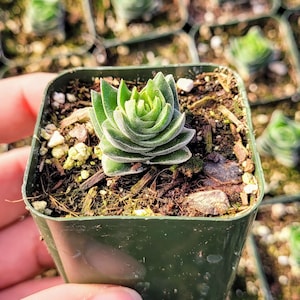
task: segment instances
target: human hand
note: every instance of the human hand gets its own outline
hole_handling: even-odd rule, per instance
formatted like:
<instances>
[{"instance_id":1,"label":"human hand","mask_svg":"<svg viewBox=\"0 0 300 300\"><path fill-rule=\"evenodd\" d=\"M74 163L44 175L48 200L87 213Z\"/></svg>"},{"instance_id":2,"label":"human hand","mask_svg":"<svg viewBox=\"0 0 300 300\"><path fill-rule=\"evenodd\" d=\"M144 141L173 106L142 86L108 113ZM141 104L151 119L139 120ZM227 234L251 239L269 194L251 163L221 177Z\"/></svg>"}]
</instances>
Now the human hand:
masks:
<instances>
[{"instance_id":1,"label":"human hand","mask_svg":"<svg viewBox=\"0 0 300 300\"><path fill-rule=\"evenodd\" d=\"M85 299L126 300L137 300L142 298L134 291L125 287L96 284L64 284L60 277L33 278L45 270L55 266L49 254L43 241L41 241L39 232L32 219L28 214L22 199L21 188L26 162L29 155L30 147L24 147L11 150L0 155L0 283L0 299L12 300L26 297L27 300L41 299L46 300L55 298L67 300ZM0 143L10 143L21 139L32 134L42 95L46 85L56 74L36 73L35 74L25 75L0 80Z\"/></svg>"}]
</instances>

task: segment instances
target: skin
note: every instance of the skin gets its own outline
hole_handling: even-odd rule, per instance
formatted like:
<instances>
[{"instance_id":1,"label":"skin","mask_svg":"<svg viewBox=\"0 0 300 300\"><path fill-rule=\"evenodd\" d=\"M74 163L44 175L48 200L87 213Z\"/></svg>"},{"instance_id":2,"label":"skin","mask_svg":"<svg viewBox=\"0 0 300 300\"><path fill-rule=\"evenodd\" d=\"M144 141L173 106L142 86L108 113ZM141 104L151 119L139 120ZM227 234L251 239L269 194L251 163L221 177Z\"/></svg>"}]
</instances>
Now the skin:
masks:
<instances>
[{"instance_id":1,"label":"skin","mask_svg":"<svg viewBox=\"0 0 300 300\"><path fill-rule=\"evenodd\" d=\"M60 277L36 278L42 271L55 266L49 254L32 219L29 215L22 200L21 189L24 172L30 149L29 147L22 147L0 154L0 254L0 298L9 300L20 299L34 300L39 299L48 300L59 299L63 296L64 300L90 299L121 300L135 300L142 299L136 292L126 287L96 284L65 284ZM0 143L10 143L32 135L35 122L44 90L48 82L55 77L55 74L45 73L34 73L0 80Z\"/></svg>"}]
</instances>

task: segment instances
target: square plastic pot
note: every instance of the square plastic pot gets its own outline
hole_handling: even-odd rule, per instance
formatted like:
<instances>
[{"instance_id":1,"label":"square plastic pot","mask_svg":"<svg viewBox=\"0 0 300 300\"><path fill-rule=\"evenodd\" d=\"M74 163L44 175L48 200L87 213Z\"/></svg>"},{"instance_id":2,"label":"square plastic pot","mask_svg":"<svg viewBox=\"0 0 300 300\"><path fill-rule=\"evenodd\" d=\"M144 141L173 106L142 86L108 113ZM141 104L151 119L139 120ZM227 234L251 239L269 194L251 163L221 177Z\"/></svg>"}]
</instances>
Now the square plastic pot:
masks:
<instances>
[{"instance_id":1,"label":"square plastic pot","mask_svg":"<svg viewBox=\"0 0 300 300\"><path fill-rule=\"evenodd\" d=\"M221 217L101 217L55 218L44 215L36 211L30 204L30 200L39 176L37 170L39 147L39 134L40 122L43 122L50 95L65 85L73 78L79 78L84 82L91 82L93 77L106 76L117 76L128 80L152 78L154 69L150 67L108 67L92 69L74 69L61 74L50 83L45 93L45 101L41 108L35 131L31 155L24 178L23 195L27 206L36 222L61 274L66 282L89 283L108 283L126 285L134 288L140 292L144 299L224 299L228 293L235 277L237 267L247 235L250 229L263 196L263 178L261 164L255 148L255 142L252 129L250 111L242 81L238 78L240 92L243 97L246 110L249 129L248 137L255 165L255 175L258 181L259 189L258 196L255 202L246 210L233 216ZM154 71L161 71L166 74L171 73L176 78L214 70L217 66L208 64L157 67Z\"/></svg>"}]
</instances>

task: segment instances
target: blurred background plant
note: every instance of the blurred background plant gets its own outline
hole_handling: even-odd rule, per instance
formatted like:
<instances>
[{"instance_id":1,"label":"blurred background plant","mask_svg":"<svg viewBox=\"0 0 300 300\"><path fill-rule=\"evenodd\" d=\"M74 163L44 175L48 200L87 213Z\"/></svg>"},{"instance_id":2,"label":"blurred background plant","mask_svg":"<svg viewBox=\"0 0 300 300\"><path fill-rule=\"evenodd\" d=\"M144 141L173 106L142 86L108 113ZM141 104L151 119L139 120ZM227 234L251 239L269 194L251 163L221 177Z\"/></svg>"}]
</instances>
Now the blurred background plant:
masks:
<instances>
[{"instance_id":1,"label":"blurred background plant","mask_svg":"<svg viewBox=\"0 0 300 300\"><path fill-rule=\"evenodd\" d=\"M272 156L280 163L285 166L290 167L295 167L299 165L300 157L300 123L297 122L284 115L283 111L279 110L275 110L272 115L270 122L261 136L257 138L257 144L258 150L261 155L268 156Z\"/></svg>"},{"instance_id":2,"label":"blurred background plant","mask_svg":"<svg viewBox=\"0 0 300 300\"><path fill-rule=\"evenodd\" d=\"M151 19L153 14L158 10L161 4L161 0L112 0L111 3L114 9L114 11L118 18L120 22L124 22L125 24L133 20L140 19L150 20Z\"/></svg>"},{"instance_id":3,"label":"blurred background plant","mask_svg":"<svg viewBox=\"0 0 300 300\"><path fill-rule=\"evenodd\" d=\"M236 67L242 77L246 80L257 73L265 68L272 59L273 55L273 48L271 43L263 34L260 28L256 26L252 26L244 36L236 37L231 37L230 42L227 52L228 59L232 65Z\"/></svg>"},{"instance_id":4,"label":"blurred background plant","mask_svg":"<svg viewBox=\"0 0 300 300\"><path fill-rule=\"evenodd\" d=\"M32 32L38 35L51 34L57 36L59 40L64 40L65 36L64 23L64 10L63 6L62 1L56 0L30 0L26 9L24 24L24 29L28 32Z\"/></svg>"}]
</instances>

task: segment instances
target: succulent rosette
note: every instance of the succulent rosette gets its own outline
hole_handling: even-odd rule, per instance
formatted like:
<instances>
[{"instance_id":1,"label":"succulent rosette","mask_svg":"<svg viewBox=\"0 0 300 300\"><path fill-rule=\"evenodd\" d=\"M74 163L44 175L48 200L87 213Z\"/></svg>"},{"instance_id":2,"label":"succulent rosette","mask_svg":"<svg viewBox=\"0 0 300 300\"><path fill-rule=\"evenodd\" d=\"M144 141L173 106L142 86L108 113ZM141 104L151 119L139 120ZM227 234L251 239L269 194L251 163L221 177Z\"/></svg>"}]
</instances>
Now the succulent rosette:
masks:
<instances>
[{"instance_id":1,"label":"succulent rosette","mask_svg":"<svg viewBox=\"0 0 300 300\"><path fill-rule=\"evenodd\" d=\"M27 13L28 26L28 30L30 30L38 34L43 34L51 32L55 33L59 32L64 35L64 29L63 20L64 12L62 2L58 0L30 0L28 4Z\"/></svg>"},{"instance_id":2,"label":"succulent rosette","mask_svg":"<svg viewBox=\"0 0 300 300\"><path fill-rule=\"evenodd\" d=\"M300 124L284 115L284 113L280 110L275 110L269 123L262 135L257 139L257 148L261 155L269 156L269 155L273 156L278 162L288 167L295 167L299 164L300 160Z\"/></svg>"},{"instance_id":3,"label":"succulent rosette","mask_svg":"<svg viewBox=\"0 0 300 300\"><path fill-rule=\"evenodd\" d=\"M97 134L100 140L100 148L102 152L102 165L104 172L109 176L131 174L143 171L147 165L155 164L166 165L180 164L188 160L192 154L186 145L190 142L195 133L194 129L186 128L185 125L186 118L185 113L181 113L179 109L179 104L175 81L171 74L165 76L160 71L153 79L149 79L144 88L140 92L135 85L130 92L124 80L122 79L118 88L112 86L102 78L100 80L100 93L93 90L91 93L93 107L90 114L92 123ZM136 163L140 163L140 167L133 167Z\"/></svg>"},{"instance_id":4,"label":"succulent rosette","mask_svg":"<svg viewBox=\"0 0 300 300\"><path fill-rule=\"evenodd\" d=\"M227 49L227 54L231 62L240 72L243 77L246 78L255 73L266 67L271 60L273 56L273 47L271 43L263 34L260 28L256 26L250 28L244 36L230 38L230 42L229 49Z\"/></svg>"},{"instance_id":5,"label":"succulent rosette","mask_svg":"<svg viewBox=\"0 0 300 300\"><path fill-rule=\"evenodd\" d=\"M160 5L161 4L161 0L112 0L112 4L115 12L116 14L121 20L125 20L127 22L140 18L147 15L151 16L157 9Z\"/></svg>"}]
</instances>

